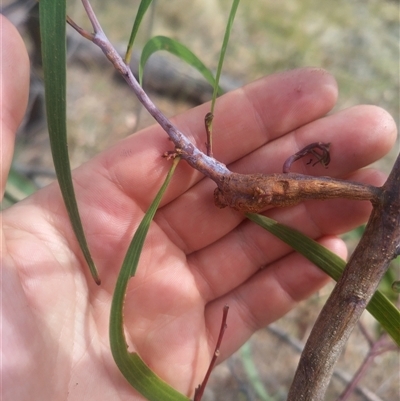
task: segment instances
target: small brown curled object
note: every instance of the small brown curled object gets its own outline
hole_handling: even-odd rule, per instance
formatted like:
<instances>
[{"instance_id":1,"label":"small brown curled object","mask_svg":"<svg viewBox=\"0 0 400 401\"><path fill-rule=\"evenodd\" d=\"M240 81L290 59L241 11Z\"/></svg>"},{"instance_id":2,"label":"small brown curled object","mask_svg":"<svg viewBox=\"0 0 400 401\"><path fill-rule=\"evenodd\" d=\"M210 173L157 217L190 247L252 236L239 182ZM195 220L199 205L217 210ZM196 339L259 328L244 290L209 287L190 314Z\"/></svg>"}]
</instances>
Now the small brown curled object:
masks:
<instances>
[{"instance_id":1,"label":"small brown curled object","mask_svg":"<svg viewBox=\"0 0 400 401\"><path fill-rule=\"evenodd\" d=\"M330 162L330 155L329 151L330 147L330 143L315 142L310 144L293 155L288 158L285 162L283 166L283 173L289 173L291 167L294 162L310 154L318 160L311 165L314 166L319 163L323 165L326 169ZM308 165L313 161L311 160L309 161Z\"/></svg>"}]
</instances>

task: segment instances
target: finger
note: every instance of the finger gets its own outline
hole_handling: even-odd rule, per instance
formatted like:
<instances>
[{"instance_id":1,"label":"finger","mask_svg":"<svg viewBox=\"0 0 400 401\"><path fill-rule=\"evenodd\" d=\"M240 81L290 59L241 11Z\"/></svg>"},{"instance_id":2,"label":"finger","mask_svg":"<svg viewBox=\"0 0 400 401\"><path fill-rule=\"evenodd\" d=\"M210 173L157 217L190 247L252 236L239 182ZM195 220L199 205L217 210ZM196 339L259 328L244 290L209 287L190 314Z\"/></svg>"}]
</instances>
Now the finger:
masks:
<instances>
[{"instance_id":1,"label":"finger","mask_svg":"<svg viewBox=\"0 0 400 401\"><path fill-rule=\"evenodd\" d=\"M270 173L280 171L284 161L288 156L295 153L308 143L320 141L322 132L327 140L332 142L332 161L328 169L319 166L311 167L300 161L296 163L296 169L302 168L303 172L318 175L347 176L355 169L359 169L381 157L392 147L396 137L396 125L388 113L379 108L368 106L354 108L320 119L301 128L258 149L248 156L231 165L232 171ZM240 223L243 215L227 208L222 210L216 208L213 202L212 192L215 185L207 180L203 180L173 202L160 209L156 217L156 221L167 233L171 239L188 254L205 246L220 238ZM365 220L367 212L365 208L358 209L358 203L351 202L346 204L349 209L354 211L354 218L350 222L359 222L361 214ZM382 177L369 175L352 178L356 180L366 178L366 183L382 185ZM326 203L313 203L316 209L309 210L311 213L326 214L330 216ZM274 163L274 157L279 161ZM342 219L337 219L339 225Z\"/></svg>"},{"instance_id":2,"label":"finger","mask_svg":"<svg viewBox=\"0 0 400 401\"><path fill-rule=\"evenodd\" d=\"M0 72L1 76L0 95L0 130L2 139L1 148L1 193L3 197L6 182L13 155L15 136L16 131L22 119L25 112L28 97L29 79L29 61L25 46L16 28L4 17L0 14L1 46L1 67Z\"/></svg>"},{"instance_id":3,"label":"finger","mask_svg":"<svg viewBox=\"0 0 400 401\"><path fill-rule=\"evenodd\" d=\"M234 164L235 171L250 173L261 170L266 173L282 172L282 166L287 157L294 154L309 144L315 142L321 142L330 143L330 163L326 168L320 164L309 163L309 158L305 157L298 161L292 166L291 171L311 175L327 175L337 177L342 177L357 169L361 168L383 157L394 145L397 135L397 127L391 115L383 109L370 105L362 105L346 109L307 124L255 151L252 155L252 162L240 161Z\"/></svg>"},{"instance_id":4,"label":"finger","mask_svg":"<svg viewBox=\"0 0 400 401\"><path fill-rule=\"evenodd\" d=\"M332 109L337 99L337 86L333 77L324 70L313 68L304 68L271 75L254 82L220 98L216 104L215 115L213 122L214 141L213 146L215 157L224 163L228 164L243 157L264 144L324 115ZM204 105L191 111L186 115L176 116L176 122L196 143L199 148L203 148L205 132L202 124L192 124L199 118L202 123L204 118L204 110L208 110L209 105Z\"/></svg>"},{"instance_id":5,"label":"finger","mask_svg":"<svg viewBox=\"0 0 400 401\"><path fill-rule=\"evenodd\" d=\"M318 268L299 254L292 253L260 271L240 287L207 305L205 313L206 321L214 340L217 336L220 323L222 307L229 304L230 309L227 323L228 327L225 333L219 361L221 361L234 352L256 331L281 317L293 308L298 302L307 298L321 288L328 280L327 276ZM323 245L344 258L346 255L346 248L341 240L327 237L318 241Z\"/></svg>"},{"instance_id":6,"label":"finger","mask_svg":"<svg viewBox=\"0 0 400 401\"><path fill-rule=\"evenodd\" d=\"M267 142L301 126L327 113L335 104L337 92L335 80L324 71L315 69L301 69L267 77L236 91L229 93L218 100L213 124L214 136L214 153L216 158L224 163L230 163L253 151ZM96 160L104 167L111 180L117 183L126 194L139 202L142 207L146 207L153 198L171 163L162 160L160 155L174 147L160 127L151 127L118 144L114 148ZM196 143L199 148L205 150L205 140L204 117L209 110L209 105L202 105L174 118L173 121L181 131ZM183 192L203 176L182 162L175 174L175 178L165 202Z\"/></svg>"}]
</instances>

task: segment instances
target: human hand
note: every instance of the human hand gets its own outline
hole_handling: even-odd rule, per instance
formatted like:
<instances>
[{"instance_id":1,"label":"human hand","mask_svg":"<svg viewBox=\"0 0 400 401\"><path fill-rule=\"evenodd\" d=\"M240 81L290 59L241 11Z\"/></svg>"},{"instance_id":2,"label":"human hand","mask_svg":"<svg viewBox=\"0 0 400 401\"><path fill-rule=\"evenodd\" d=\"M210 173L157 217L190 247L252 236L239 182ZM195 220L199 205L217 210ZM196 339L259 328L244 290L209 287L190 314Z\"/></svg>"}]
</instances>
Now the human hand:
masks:
<instances>
[{"instance_id":1,"label":"human hand","mask_svg":"<svg viewBox=\"0 0 400 401\"><path fill-rule=\"evenodd\" d=\"M57 183L53 184L2 213L2 316L3 326L2 363L3 393L5 399L76 400L131 400L135 393L119 372L111 356L108 338L109 309L117 275L132 235L164 179L171 163L160 157L171 145L160 127L153 126L125 139L76 170L73 175L78 203L89 246L102 280L102 286L96 286L90 275L72 231ZM191 396L204 375L215 346L224 305L229 304L228 327L222 344L220 362L236 350L258 329L279 318L326 283L327 277L316 267L234 210L216 208L213 203L214 184L181 161L148 234L136 276L130 282L126 297L124 318L128 343L155 372L179 391ZM377 171L359 169L384 155L394 143L396 129L392 119L384 110L370 106L359 106L327 116L337 98L336 84L328 73L316 69L301 69L267 77L219 99L214 120L214 156L236 172L280 172L285 159L308 144L317 141L331 142L332 160L328 170L297 162L294 168L311 175L324 174L380 185L385 177ZM266 214L305 233L345 258L345 245L334 236L364 222L370 211L369 203L338 200L324 202L312 201L290 208L269 210ZM14 134L25 108L28 83L28 65L23 43L9 22L2 20L2 178L6 177L11 162ZM202 148L205 141L203 118L209 108L203 105L174 118L174 123Z\"/></svg>"}]
</instances>

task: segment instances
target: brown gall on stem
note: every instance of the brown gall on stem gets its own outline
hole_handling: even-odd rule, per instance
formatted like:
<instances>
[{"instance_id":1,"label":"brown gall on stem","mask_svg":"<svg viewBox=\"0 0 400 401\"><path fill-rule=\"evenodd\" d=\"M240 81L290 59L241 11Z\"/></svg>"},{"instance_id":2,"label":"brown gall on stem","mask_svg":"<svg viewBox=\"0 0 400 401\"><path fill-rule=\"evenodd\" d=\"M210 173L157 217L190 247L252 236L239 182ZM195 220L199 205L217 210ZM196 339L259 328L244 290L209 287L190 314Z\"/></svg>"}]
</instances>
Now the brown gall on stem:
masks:
<instances>
[{"instance_id":1,"label":"brown gall on stem","mask_svg":"<svg viewBox=\"0 0 400 401\"><path fill-rule=\"evenodd\" d=\"M251 174L247 175L235 173L223 176L214 192L214 200L217 207L222 208L229 206L238 211L244 212L259 213L271 207L280 207L293 206L306 200L313 199L321 200L343 198L357 200L370 200L373 204L378 203L382 192L380 188L369 185L326 177L316 177L293 173L281 174Z\"/></svg>"}]
</instances>

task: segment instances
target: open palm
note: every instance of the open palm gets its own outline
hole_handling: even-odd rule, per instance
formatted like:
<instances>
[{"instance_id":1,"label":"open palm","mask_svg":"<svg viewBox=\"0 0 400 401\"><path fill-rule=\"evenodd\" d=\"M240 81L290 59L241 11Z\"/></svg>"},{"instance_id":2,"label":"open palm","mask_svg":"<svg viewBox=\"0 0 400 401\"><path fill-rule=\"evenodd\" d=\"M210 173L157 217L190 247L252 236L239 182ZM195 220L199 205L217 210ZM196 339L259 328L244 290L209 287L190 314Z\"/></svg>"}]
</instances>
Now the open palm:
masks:
<instances>
[{"instance_id":1,"label":"open palm","mask_svg":"<svg viewBox=\"0 0 400 401\"><path fill-rule=\"evenodd\" d=\"M132 236L165 177L171 163L160 156L172 147L163 131L155 126L129 137L74 171L74 184L87 240L102 281L101 287L96 285L90 275L72 231L57 184L53 184L4 212L2 216L2 375L4 400L121 400L142 399L128 385L113 362L108 341L108 323L111 299L119 269ZM220 327L223 305L229 304L228 328L222 345L220 361L226 358L246 341L254 331L277 319L324 284L328 278L314 266L235 211L214 207L212 194L215 184L181 161L148 234L137 273L128 286L124 314L127 338L131 350L135 350L156 373L180 391L191 396L207 369ZM267 77L221 98L216 107L214 155L234 172L279 172L285 159L309 143L317 141L332 142L332 161L328 170L298 162L299 172L337 176L379 185L384 177L374 170L357 170L384 155L393 143L396 133L392 119L383 110L370 106L359 106L325 117L335 104L337 93L335 81L328 73L316 69L302 69ZM267 214L302 231L344 256L346 252L344 244L334 236L365 221L370 209L368 202L337 201L310 202L287 209L270 209ZM7 60L2 69L2 138L2 176L6 177L10 164L15 130L23 114L27 88L27 61L22 41L9 23L3 19L2 56ZM202 149L205 139L203 120L208 106L201 106L173 119L174 123Z\"/></svg>"}]
</instances>

